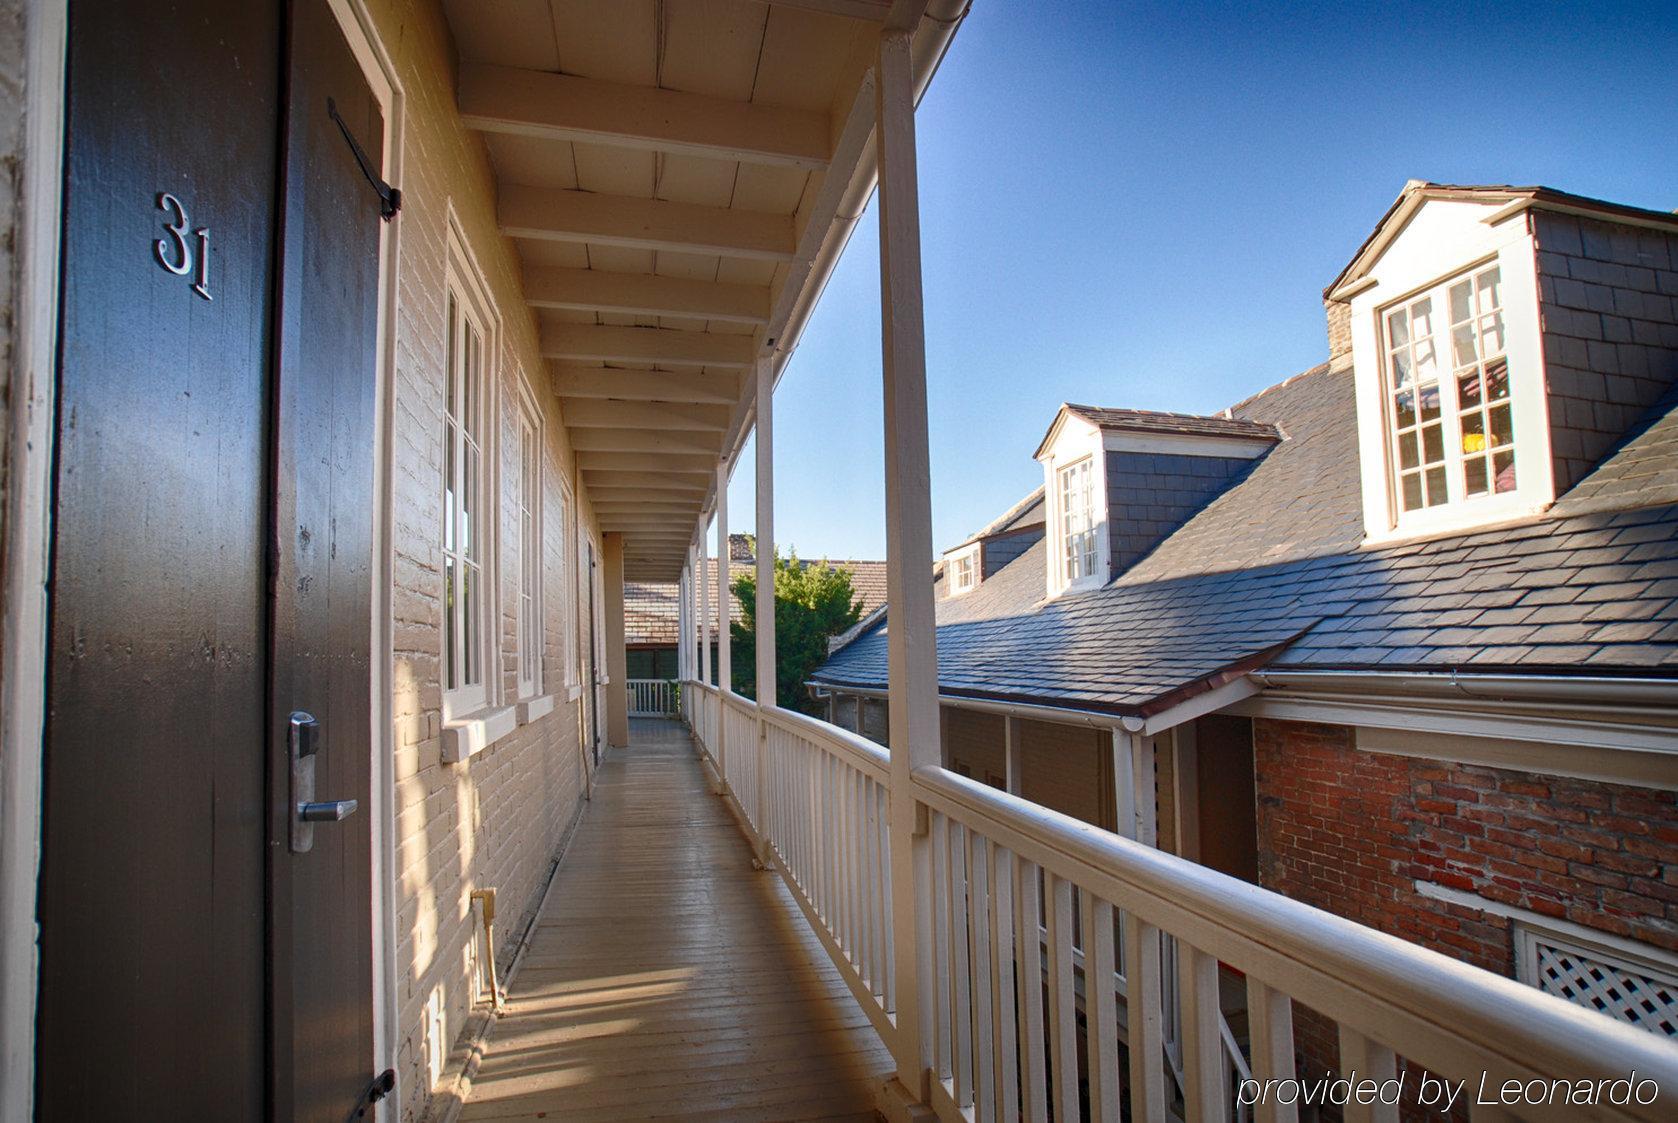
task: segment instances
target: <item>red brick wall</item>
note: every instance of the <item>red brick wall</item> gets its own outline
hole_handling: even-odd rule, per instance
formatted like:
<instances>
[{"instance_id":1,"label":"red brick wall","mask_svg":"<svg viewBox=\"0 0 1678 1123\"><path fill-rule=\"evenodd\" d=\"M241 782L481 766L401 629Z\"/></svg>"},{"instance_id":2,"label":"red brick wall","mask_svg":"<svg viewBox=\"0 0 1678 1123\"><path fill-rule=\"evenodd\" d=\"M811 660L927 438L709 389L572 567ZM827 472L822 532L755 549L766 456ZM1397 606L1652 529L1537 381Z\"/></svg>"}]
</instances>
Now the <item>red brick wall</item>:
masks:
<instances>
[{"instance_id":1,"label":"red brick wall","mask_svg":"<svg viewBox=\"0 0 1678 1123\"><path fill-rule=\"evenodd\" d=\"M1678 796L1669 792L1357 751L1349 727L1262 720L1254 721L1260 881L1266 888L1501 974L1513 976L1513 949L1508 920L1422 896L1414 889L1417 879L1678 951ZM1301 1010L1296 1041L1308 1063L1329 1064L1337 1053L1333 1028L1324 1020Z\"/></svg>"}]
</instances>

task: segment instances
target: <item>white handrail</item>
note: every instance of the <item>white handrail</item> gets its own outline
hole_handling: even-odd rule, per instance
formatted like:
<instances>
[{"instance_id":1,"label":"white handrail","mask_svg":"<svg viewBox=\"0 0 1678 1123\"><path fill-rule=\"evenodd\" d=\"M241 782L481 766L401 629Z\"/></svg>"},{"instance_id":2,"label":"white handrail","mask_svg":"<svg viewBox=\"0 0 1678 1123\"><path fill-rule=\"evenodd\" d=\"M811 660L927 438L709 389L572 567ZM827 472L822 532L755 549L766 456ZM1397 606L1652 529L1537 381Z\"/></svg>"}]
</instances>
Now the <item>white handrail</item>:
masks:
<instances>
[{"instance_id":1,"label":"white handrail","mask_svg":"<svg viewBox=\"0 0 1678 1123\"><path fill-rule=\"evenodd\" d=\"M628 711L631 716L658 716L673 715L677 713L678 686L675 680L657 679L627 679L625 685L628 701Z\"/></svg>"},{"instance_id":2,"label":"white handrail","mask_svg":"<svg viewBox=\"0 0 1678 1123\"><path fill-rule=\"evenodd\" d=\"M1445 1077L1468 1080L1474 1092L1485 1072L1493 1089L1505 1079L1624 1079L1631 1070L1658 1083L1664 1103L1608 1109L1610 1114L1643 1119L1669 1118L1678 1088L1678 1047L1646 1031L1613 1021L1537 990L1098 828L939 768L922 768L913 773L917 798L931 809L1152 927L1337 1021L1341 1026Z\"/></svg>"}]
</instances>

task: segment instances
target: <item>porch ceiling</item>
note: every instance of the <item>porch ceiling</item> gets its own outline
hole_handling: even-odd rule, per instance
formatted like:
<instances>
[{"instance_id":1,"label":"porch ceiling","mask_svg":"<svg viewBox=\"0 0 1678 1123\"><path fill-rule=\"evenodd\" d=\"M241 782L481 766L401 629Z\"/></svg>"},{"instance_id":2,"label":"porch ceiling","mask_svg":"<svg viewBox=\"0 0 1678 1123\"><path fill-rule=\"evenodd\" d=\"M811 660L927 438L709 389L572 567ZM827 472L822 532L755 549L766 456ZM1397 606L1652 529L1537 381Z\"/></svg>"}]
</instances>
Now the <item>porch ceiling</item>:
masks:
<instances>
[{"instance_id":1,"label":"porch ceiling","mask_svg":"<svg viewBox=\"0 0 1678 1123\"><path fill-rule=\"evenodd\" d=\"M482 132L498 181L498 220L520 255L553 391L559 398L586 490L606 529L624 533L627 579L676 580L698 519L713 506L716 459L737 449L751 416L754 362L788 351L873 184L873 61L882 24L913 28L940 53L949 34L920 34L926 0L444 0L459 56L458 107L466 123Z\"/></svg>"}]
</instances>

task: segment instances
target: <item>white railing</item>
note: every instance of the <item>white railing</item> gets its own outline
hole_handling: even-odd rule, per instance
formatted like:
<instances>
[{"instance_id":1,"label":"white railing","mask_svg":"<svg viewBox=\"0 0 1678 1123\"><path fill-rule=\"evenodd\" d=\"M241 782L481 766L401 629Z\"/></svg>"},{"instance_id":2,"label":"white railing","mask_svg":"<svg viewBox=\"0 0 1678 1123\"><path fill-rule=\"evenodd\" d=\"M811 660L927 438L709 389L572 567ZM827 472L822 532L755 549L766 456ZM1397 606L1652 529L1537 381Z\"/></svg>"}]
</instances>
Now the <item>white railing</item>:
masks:
<instances>
[{"instance_id":1,"label":"white railing","mask_svg":"<svg viewBox=\"0 0 1678 1123\"><path fill-rule=\"evenodd\" d=\"M650 679L628 679L626 685L628 696L628 712L630 716L671 716L677 713L678 684L672 680Z\"/></svg>"},{"instance_id":2,"label":"white railing","mask_svg":"<svg viewBox=\"0 0 1678 1123\"><path fill-rule=\"evenodd\" d=\"M934 1109L944 1120L1015 1120L1119 1119L1124 1099L1131 1120L1296 1120L1316 1072L1296 1091L1278 1082L1295 1080L1294 1002L1302 1003L1339 1048L1319 1061L1376 1082L1383 1097L1403 1074L1406 1101L1415 1103L1424 1072L1456 1089L1477 1119L1576 1118L1590 1113L1551 1090L1542 1104L1476 1105L1479 1095L1518 1080L1524 1102L1549 1081L1647 1080L1630 1103L1594 1103L1596 1118L1671 1119L1678 1092L1678 1047L1654 1035L935 767L916 769L911 788L927 830L915 838L933 946L916 954ZM887 856L889 756L879 745L802 715L755 703L694 683L683 694L690 722L759 852L780 871L835 964L891 1049L897 1050L894 940L915 937L893 925ZM1244 1049L1229 1030L1218 1004L1221 968L1245 973L1248 1037ZM1398 1104L1352 1102L1342 1109L1348 1123L1398 1120ZM1240 1102L1266 1086L1273 1091L1254 1105Z\"/></svg>"}]
</instances>

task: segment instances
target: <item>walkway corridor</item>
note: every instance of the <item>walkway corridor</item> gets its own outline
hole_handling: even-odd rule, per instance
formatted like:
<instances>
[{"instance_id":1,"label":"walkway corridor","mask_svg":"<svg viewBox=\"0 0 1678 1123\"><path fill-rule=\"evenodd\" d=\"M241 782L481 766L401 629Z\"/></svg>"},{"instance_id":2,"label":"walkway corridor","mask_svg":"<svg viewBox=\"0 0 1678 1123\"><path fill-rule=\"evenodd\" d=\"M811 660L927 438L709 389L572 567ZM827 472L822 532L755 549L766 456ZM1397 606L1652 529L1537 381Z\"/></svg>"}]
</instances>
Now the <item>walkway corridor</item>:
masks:
<instances>
[{"instance_id":1,"label":"walkway corridor","mask_svg":"<svg viewBox=\"0 0 1678 1123\"><path fill-rule=\"evenodd\" d=\"M874 1094L891 1069L889 1054L838 976L777 875L752 870L750 849L720 799L709 793L686 730L672 721L633 720L630 748L613 751L602 766L593 801L558 871L552 892L460 1118L464 1120L620 1120L654 1118L751 1121L873 1119Z\"/></svg>"}]
</instances>

